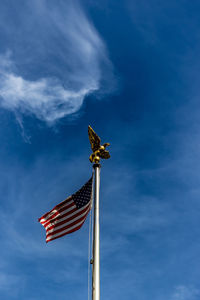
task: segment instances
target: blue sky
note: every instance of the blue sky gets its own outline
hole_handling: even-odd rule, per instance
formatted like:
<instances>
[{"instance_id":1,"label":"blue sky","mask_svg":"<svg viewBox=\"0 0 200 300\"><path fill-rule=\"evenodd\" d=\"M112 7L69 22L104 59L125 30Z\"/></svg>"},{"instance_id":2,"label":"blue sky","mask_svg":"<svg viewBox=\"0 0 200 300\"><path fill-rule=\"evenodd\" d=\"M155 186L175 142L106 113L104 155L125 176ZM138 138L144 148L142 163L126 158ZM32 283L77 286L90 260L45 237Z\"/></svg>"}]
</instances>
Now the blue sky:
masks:
<instances>
[{"instance_id":1,"label":"blue sky","mask_svg":"<svg viewBox=\"0 0 200 300\"><path fill-rule=\"evenodd\" d=\"M1 210L0 215L1 234L0 273L0 299L36 300L51 299L87 299L88 219L81 230L45 245L45 229L36 221L39 217L82 186L91 175L91 165L88 159L91 152L87 135L87 127L89 123L105 142L110 142L111 159L102 163L101 178L101 299L152 300L200 300L199 278L200 274L200 212L200 177L199 173L200 149L199 97L200 43L200 1L127 0L75 1L54 0L8 1L1 0L0 5L0 167Z\"/></svg>"}]
</instances>

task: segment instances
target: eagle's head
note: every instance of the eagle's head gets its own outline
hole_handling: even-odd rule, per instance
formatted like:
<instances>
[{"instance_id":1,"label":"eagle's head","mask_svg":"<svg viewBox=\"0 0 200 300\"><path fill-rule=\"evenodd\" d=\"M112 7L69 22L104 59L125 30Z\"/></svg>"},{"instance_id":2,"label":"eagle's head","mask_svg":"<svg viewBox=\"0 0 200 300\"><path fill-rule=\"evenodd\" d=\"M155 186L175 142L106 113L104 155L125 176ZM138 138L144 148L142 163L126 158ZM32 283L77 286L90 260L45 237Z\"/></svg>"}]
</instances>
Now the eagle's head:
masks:
<instances>
[{"instance_id":1,"label":"eagle's head","mask_svg":"<svg viewBox=\"0 0 200 300\"><path fill-rule=\"evenodd\" d=\"M110 146L110 143L104 143L103 145L104 149L108 146Z\"/></svg>"}]
</instances>

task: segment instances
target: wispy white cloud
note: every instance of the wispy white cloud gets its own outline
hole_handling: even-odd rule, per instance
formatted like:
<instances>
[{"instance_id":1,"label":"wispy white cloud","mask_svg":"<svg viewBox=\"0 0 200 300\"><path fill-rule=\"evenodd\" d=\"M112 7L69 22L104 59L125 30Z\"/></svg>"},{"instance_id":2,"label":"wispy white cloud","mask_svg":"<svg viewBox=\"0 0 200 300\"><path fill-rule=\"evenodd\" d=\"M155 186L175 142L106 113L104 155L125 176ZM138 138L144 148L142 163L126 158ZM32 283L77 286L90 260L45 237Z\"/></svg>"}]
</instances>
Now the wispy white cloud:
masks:
<instances>
[{"instance_id":1,"label":"wispy white cloud","mask_svg":"<svg viewBox=\"0 0 200 300\"><path fill-rule=\"evenodd\" d=\"M1 81L0 86L1 103L2 107L7 108L13 110L19 109L24 112L28 112L33 113L40 119L44 120L48 122L52 122L69 114L76 112L81 106L86 95L98 89L98 82L91 83L89 87L83 86L82 88L78 89L71 90L65 89L57 79L49 78L44 78L34 81L27 80L20 76L15 74L11 71L7 71L3 70L0 74ZM5 60L5 57L2 58Z\"/></svg>"},{"instance_id":2,"label":"wispy white cloud","mask_svg":"<svg viewBox=\"0 0 200 300\"><path fill-rule=\"evenodd\" d=\"M20 289L21 291L24 287L26 283L26 279L24 275L18 273L13 270L10 269L9 271L4 268L1 268L0 271L0 297L6 299L17 299L14 297L19 297ZM6 295L7 297L4 296Z\"/></svg>"},{"instance_id":3,"label":"wispy white cloud","mask_svg":"<svg viewBox=\"0 0 200 300\"><path fill-rule=\"evenodd\" d=\"M177 286L175 291L171 299L174 300L194 300L199 299L200 293L200 291L197 289L193 287L189 287L182 285L178 286Z\"/></svg>"},{"instance_id":4,"label":"wispy white cloud","mask_svg":"<svg viewBox=\"0 0 200 300\"><path fill-rule=\"evenodd\" d=\"M0 271L0 291L3 290L11 289L11 286L16 285L18 285L20 281L20 278L19 280L18 276L12 274L8 274L2 271Z\"/></svg>"},{"instance_id":5,"label":"wispy white cloud","mask_svg":"<svg viewBox=\"0 0 200 300\"><path fill-rule=\"evenodd\" d=\"M106 47L92 24L89 20L77 1L69 1L67 5L58 3L49 5L44 1L31 1L24 14L20 19L19 27L15 28L8 23L10 34L16 35L17 41L12 50L12 46L8 53L0 54L0 105L5 108L14 111L33 114L38 118L48 123L52 123L61 118L67 115L75 113L80 109L86 96L90 94L101 90L103 82L111 71L111 64L107 56ZM26 14L31 8L30 20L27 20Z\"/></svg>"}]
</instances>

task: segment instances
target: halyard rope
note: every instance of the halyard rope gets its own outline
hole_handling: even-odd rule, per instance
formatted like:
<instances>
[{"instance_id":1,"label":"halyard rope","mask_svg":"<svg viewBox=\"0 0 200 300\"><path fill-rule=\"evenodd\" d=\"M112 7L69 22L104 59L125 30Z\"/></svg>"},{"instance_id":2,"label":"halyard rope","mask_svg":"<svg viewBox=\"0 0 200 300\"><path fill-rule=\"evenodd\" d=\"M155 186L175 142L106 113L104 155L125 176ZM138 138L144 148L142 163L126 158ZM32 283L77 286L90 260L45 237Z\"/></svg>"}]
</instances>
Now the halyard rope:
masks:
<instances>
[{"instance_id":1,"label":"halyard rope","mask_svg":"<svg viewBox=\"0 0 200 300\"><path fill-rule=\"evenodd\" d=\"M93 256L92 250L93 248L93 188L92 191L92 202L89 218L89 233L88 250L88 300L90 300L90 278L91 262L91 252ZM93 175L91 176L94 176L94 172L93 170ZM91 242L92 239L92 244ZM93 257L92 258L93 260Z\"/></svg>"}]
</instances>

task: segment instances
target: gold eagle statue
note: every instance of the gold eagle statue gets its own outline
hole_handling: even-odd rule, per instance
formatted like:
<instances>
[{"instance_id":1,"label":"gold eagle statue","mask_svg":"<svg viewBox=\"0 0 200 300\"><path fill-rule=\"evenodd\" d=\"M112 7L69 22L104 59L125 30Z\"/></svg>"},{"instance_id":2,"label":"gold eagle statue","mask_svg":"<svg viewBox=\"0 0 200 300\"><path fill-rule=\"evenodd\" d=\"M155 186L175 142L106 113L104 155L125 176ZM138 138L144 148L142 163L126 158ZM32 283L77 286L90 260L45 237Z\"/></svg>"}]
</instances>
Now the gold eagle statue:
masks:
<instances>
[{"instance_id":1,"label":"gold eagle statue","mask_svg":"<svg viewBox=\"0 0 200 300\"><path fill-rule=\"evenodd\" d=\"M101 140L100 138L94 131L91 127L92 126L88 126L88 131L89 139L93 153L90 155L89 159L91 163L99 163L100 159L100 158L105 159L111 158L110 157L109 151L105 150L106 147L110 145L110 143L103 143L105 144L101 145Z\"/></svg>"}]
</instances>

